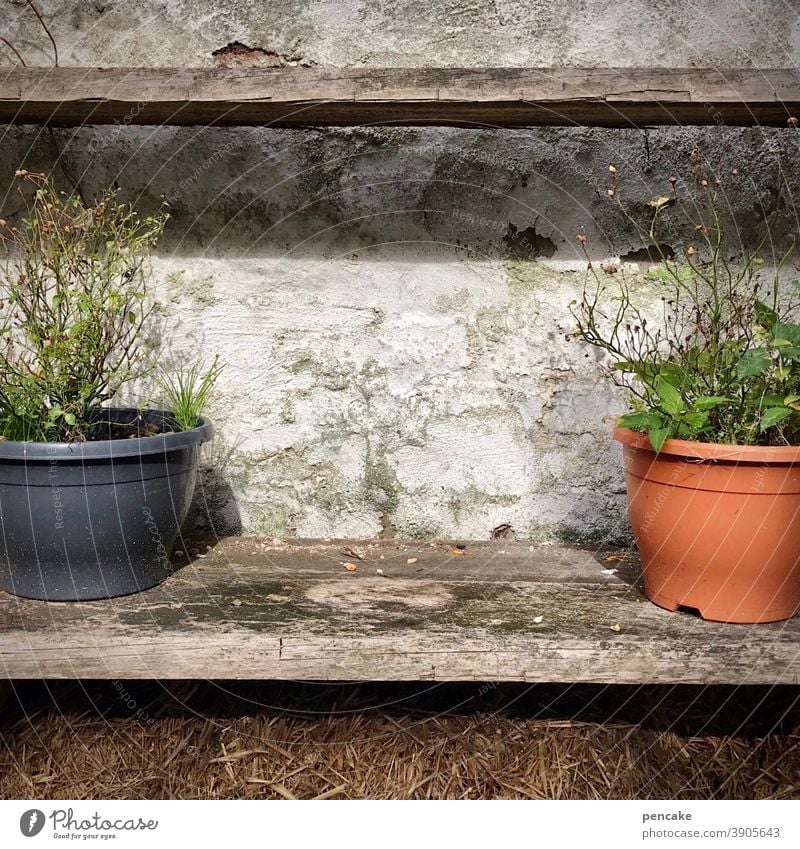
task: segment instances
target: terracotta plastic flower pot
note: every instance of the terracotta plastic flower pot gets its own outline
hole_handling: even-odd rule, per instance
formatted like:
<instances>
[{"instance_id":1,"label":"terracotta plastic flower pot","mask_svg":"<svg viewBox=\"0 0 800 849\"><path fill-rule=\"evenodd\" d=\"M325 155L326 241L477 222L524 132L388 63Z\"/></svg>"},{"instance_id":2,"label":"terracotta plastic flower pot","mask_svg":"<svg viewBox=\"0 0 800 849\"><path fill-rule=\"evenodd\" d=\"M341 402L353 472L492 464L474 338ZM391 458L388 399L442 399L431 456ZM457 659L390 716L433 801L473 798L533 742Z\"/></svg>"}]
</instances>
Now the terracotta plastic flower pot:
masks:
<instances>
[{"instance_id":1,"label":"terracotta plastic flower pot","mask_svg":"<svg viewBox=\"0 0 800 849\"><path fill-rule=\"evenodd\" d=\"M646 435L618 427L613 437L623 444L630 518L641 557L646 595L657 605L673 611L680 607L696 609L705 620L740 623L759 623L788 619L800 610L800 447L768 447L725 445L668 439L657 456Z\"/></svg>"}]
</instances>

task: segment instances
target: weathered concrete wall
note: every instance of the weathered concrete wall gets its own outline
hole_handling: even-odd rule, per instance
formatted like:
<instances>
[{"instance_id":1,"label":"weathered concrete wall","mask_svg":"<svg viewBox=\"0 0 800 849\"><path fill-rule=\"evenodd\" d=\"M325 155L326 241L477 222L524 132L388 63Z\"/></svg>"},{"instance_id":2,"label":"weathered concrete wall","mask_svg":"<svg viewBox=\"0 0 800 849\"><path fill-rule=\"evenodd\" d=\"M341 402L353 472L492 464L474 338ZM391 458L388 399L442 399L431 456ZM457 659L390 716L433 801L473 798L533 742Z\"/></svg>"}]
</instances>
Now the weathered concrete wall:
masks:
<instances>
[{"instance_id":1,"label":"weathered concrete wall","mask_svg":"<svg viewBox=\"0 0 800 849\"><path fill-rule=\"evenodd\" d=\"M559 66L725 66L784 67L793 65L800 42L800 25L795 4L784 0L664 0L488 0L441 0L435 4L408 0L151 0L38 0L37 4L51 24L63 65L138 66L163 65L211 65L212 52L235 40L273 52L279 60L334 66ZM46 64L51 58L50 47L23 0L5 0L2 15L8 20L3 29L29 64Z\"/></svg>"},{"instance_id":2,"label":"weathered concrete wall","mask_svg":"<svg viewBox=\"0 0 800 849\"><path fill-rule=\"evenodd\" d=\"M7 129L0 152L3 176L20 166L47 169L64 181L79 179L86 192L115 181L145 210L168 198L173 216L155 265L168 357L221 354L227 365L210 410L220 432L199 498L197 521L216 530L323 536L391 535L485 537L501 522L528 536L618 538L627 532L619 455L609 441L607 416L620 409L619 397L600 381L588 352L564 339L572 325L567 307L584 283L584 264L573 236L585 231L597 256L626 256L643 244L605 195L608 162L617 164L624 190L634 204L662 193L666 175L683 172L690 151L697 146L739 173L725 188L745 239L752 239L782 183L786 189L776 239L797 228L791 188L798 186L797 136L790 130L738 129L619 131L573 129L488 132L448 129L307 130L122 128L90 130ZM254 58L268 64L300 62L334 65L627 65L789 65L798 40L798 17L785 3L685 2L494 2L395 3L195 2L85 3L41 2L66 65L210 65L215 50L234 40L269 51ZM20 2L1 30L32 64L48 64L47 41Z\"/></svg>"}]
</instances>

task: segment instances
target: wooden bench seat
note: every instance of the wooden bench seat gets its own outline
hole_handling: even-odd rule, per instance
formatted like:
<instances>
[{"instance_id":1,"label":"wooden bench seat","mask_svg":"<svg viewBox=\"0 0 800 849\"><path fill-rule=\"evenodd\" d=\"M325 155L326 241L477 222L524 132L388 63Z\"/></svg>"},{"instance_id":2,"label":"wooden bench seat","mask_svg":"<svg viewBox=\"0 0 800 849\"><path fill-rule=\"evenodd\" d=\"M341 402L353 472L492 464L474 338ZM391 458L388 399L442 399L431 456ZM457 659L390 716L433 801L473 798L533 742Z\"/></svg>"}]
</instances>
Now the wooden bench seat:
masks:
<instances>
[{"instance_id":1,"label":"wooden bench seat","mask_svg":"<svg viewBox=\"0 0 800 849\"><path fill-rule=\"evenodd\" d=\"M771 625L749 626L708 623L688 613L671 614L648 602L637 585L638 568L631 554L501 541L468 544L464 549L445 543L365 542L226 538L199 555L160 586L138 595L86 603L43 603L0 593L0 676L15 679L87 678L501 681L543 682L796 684L800 675L800 619Z\"/></svg>"}]
</instances>

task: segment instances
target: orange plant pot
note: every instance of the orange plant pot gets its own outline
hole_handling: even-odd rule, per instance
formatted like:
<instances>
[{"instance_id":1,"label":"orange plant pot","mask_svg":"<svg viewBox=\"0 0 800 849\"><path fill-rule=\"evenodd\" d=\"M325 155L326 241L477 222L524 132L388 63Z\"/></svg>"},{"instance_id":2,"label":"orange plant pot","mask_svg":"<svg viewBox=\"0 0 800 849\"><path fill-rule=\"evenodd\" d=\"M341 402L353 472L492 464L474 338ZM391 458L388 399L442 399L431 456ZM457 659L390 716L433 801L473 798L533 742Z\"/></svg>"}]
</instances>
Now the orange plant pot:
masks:
<instances>
[{"instance_id":1,"label":"orange plant pot","mask_svg":"<svg viewBox=\"0 0 800 849\"><path fill-rule=\"evenodd\" d=\"M679 606L696 609L705 620L738 623L762 623L788 619L800 610L800 447L769 447L725 445L668 439L659 455L654 452L646 435L618 427L613 437L623 445L629 512L641 559L646 595L656 604L674 612Z\"/></svg>"}]
</instances>

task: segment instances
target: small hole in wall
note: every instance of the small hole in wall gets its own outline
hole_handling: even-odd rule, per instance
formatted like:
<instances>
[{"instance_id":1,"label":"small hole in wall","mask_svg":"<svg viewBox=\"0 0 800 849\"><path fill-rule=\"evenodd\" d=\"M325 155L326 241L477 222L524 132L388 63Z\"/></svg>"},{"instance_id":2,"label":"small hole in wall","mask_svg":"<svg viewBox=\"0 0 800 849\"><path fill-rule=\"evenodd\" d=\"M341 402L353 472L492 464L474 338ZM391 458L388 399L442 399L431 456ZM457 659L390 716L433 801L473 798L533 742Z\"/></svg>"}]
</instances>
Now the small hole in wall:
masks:
<instances>
[{"instance_id":1,"label":"small hole in wall","mask_svg":"<svg viewBox=\"0 0 800 849\"><path fill-rule=\"evenodd\" d=\"M259 47L251 47L238 41L233 41L211 53L216 67L225 69L261 67L274 68L290 66L312 67L316 62L307 60L298 53L280 53L276 51Z\"/></svg>"},{"instance_id":2,"label":"small hole in wall","mask_svg":"<svg viewBox=\"0 0 800 849\"><path fill-rule=\"evenodd\" d=\"M622 263L635 263L641 265L650 265L662 262L664 257L671 259L674 257L675 252L671 245L650 246L628 252L620 257Z\"/></svg>"},{"instance_id":3,"label":"small hole in wall","mask_svg":"<svg viewBox=\"0 0 800 849\"><path fill-rule=\"evenodd\" d=\"M533 226L518 231L514 224L509 224L503 239L510 256L517 258L553 257L557 249L555 242L549 237L538 234Z\"/></svg>"}]
</instances>

